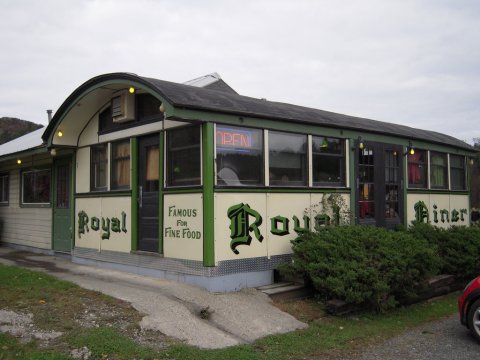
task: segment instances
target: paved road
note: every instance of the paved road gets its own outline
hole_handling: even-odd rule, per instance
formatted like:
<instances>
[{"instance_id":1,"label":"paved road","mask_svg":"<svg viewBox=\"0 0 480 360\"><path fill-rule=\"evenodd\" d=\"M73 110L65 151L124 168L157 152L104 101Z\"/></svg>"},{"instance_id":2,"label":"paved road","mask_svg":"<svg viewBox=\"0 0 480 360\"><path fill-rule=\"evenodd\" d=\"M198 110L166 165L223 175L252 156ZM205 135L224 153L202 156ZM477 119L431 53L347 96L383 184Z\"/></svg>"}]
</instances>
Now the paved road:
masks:
<instances>
[{"instance_id":1,"label":"paved road","mask_svg":"<svg viewBox=\"0 0 480 360\"><path fill-rule=\"evenodd\" d=\"M448 318L427 324L407 332L402 335L393 338L368 350L362 354L358 354L353 358L365 360L387 359L391 360L430 359L440 360L465 359L480 359L480 343L476 342L467 329L460 325L457 314Z\"/></svg>"}]
</instances>

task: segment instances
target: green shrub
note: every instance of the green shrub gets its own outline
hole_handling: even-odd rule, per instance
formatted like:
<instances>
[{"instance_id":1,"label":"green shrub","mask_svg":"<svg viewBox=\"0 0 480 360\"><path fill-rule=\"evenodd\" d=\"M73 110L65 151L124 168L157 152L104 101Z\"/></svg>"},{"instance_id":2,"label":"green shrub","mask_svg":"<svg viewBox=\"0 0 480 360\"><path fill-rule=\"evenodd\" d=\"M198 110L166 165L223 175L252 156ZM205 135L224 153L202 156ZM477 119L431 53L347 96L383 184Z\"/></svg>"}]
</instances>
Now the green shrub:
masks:
<instances>
[{"instance_id":1,"label":"green shrub","mask_svg":"<svg viewBox=\"0 0 480 360\"><path fill-rule=\"evenodd\" d=\"M480 275L480 227L474 226L475 227L453 226L447 229L442 229L423 223L415 223L409 228L409 232L416 238L422 238L428 241L429 243L438 247L438 253L441 262L440 269L441 273L454 275L460 279L469 279Z\"/></svg>"},{"instance_id":2,"label":"green shrub","mask_svg":"<svg viewBox=\"0 0 480 360\"><path fill-rule=\"evenodd\" d=\"M321 297L325 299L337 298L351 304L365 304L377 310L381 310L394 306L399 298L410 295L431 275L437 272L438 264L435 249L424 239L420 237L415 238L407 232L400 231L396 232L381 228L361 226L342 226L320 228L314 233L306 233L293 242L294 260L292 266L293 270L308 277Z\"/></svg>"}]
</instances>

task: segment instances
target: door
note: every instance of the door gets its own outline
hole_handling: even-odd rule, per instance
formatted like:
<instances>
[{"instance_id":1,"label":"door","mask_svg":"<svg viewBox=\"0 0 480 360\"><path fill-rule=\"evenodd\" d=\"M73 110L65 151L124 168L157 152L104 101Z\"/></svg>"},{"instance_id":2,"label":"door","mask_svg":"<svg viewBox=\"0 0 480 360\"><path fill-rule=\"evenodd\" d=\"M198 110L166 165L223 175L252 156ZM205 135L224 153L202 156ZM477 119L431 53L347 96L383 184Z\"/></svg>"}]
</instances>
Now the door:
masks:
<instances>
[{"instance_id":1,"label":"door","mask_svg":"<svg viewBox=\"0 0 480 360\"><path fill-rule=\"evenodd\" d=\"M138 248L140 251L159 252L159 163L160 165L159 134L156 135L145 137L139 139L138 156L139 171L138 172L138 183L139 187L138 208L139 225Z\"/></svg>"},{"instance_id":2,"label":"door","mask_svg":"<svg viewBox=\"0 0 480 360\"><path fill-rule=\"evenodd\" d=\"M71 200L71 161L69 157L68 159L56 159L54 163L54 184L53 215L53 250L61 252L70 252L72 247Z\"/></svg>"},{"instance_id":3,"label":"door","mask_svg":"<svg viewBox=\"0 0 480 360\"><path fill-rule=\"evenodd\" d=\"M403 224L403 182L402 159L402 146L379 143L365 143L364 149L357 149L356 164L357 186L356 197L357 195L357 223L392 228L399 224Z\"/></svg>"}]
</instances>

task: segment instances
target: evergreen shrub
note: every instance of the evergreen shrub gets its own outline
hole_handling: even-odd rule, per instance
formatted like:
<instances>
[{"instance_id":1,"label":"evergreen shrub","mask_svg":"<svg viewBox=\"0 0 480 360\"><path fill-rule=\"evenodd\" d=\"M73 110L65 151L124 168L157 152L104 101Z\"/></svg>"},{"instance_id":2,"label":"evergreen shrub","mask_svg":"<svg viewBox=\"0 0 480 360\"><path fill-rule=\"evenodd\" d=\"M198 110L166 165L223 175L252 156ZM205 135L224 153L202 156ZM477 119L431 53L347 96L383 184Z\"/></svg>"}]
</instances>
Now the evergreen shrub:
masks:
<instances>
[{"instance_id":1,"label":"evergreen shrub","mask_svg":"<svg viewBox=\"0 0 480 360\"><path fill-rule=\"evenodd\" d=\"M293 261L289 270L302 275L309 279L320 296L325 300L334 299L340 299L349 304L361 304L377 310L382 310L395 306L400 298L410 296L431 276L437 273L439 264L435 246L431 245L426 239L420 236L416 237L405 231L391 231L381 228L366 226L354 225L350 226L328 227L319 228L313 233L306 233L302 235L293 242Z\"/></svg>"}]
</instances>

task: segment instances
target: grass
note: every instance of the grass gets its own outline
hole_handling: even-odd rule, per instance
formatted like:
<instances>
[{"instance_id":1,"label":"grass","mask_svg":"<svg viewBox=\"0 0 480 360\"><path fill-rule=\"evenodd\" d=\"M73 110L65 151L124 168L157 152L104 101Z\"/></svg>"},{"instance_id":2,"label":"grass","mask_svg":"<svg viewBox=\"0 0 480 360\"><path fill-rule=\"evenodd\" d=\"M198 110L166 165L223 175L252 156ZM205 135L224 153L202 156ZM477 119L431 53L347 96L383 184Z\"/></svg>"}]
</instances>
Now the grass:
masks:
<instances>
[{"instance_id":1,"label":"grass","mask_svg":"<svg viewBox=\"0 0 480 360\"><path fill-rule=\"evenodd\" d=\"M87 290L44 274L19 268L0 265L0 309L32 314L36 329L63 331L62 337L44 344L36 340L22 343L12 336L0 333L0 360L15 359L68 359L71 350L87 346L92 355L91 359L211 359L311 359L334 354L338 355L355 353L369 345L396 335L409 328L456 313L456 293L441 298L404 308L397 309L384 314L365 313L344 317L332 317L324 314L322 304L314 300L296 301L276 304L283 310L308 323L309 328L290 333L265 337L250 345L244 345L216 350L204 350L182 344L155 333L151 346L157 341L165 344L164 348L155 350L136 342L137 325L142 316L128 304L96 292ZM91 322L91 314L95 320Z\"/></svg>"}]
</instances>

